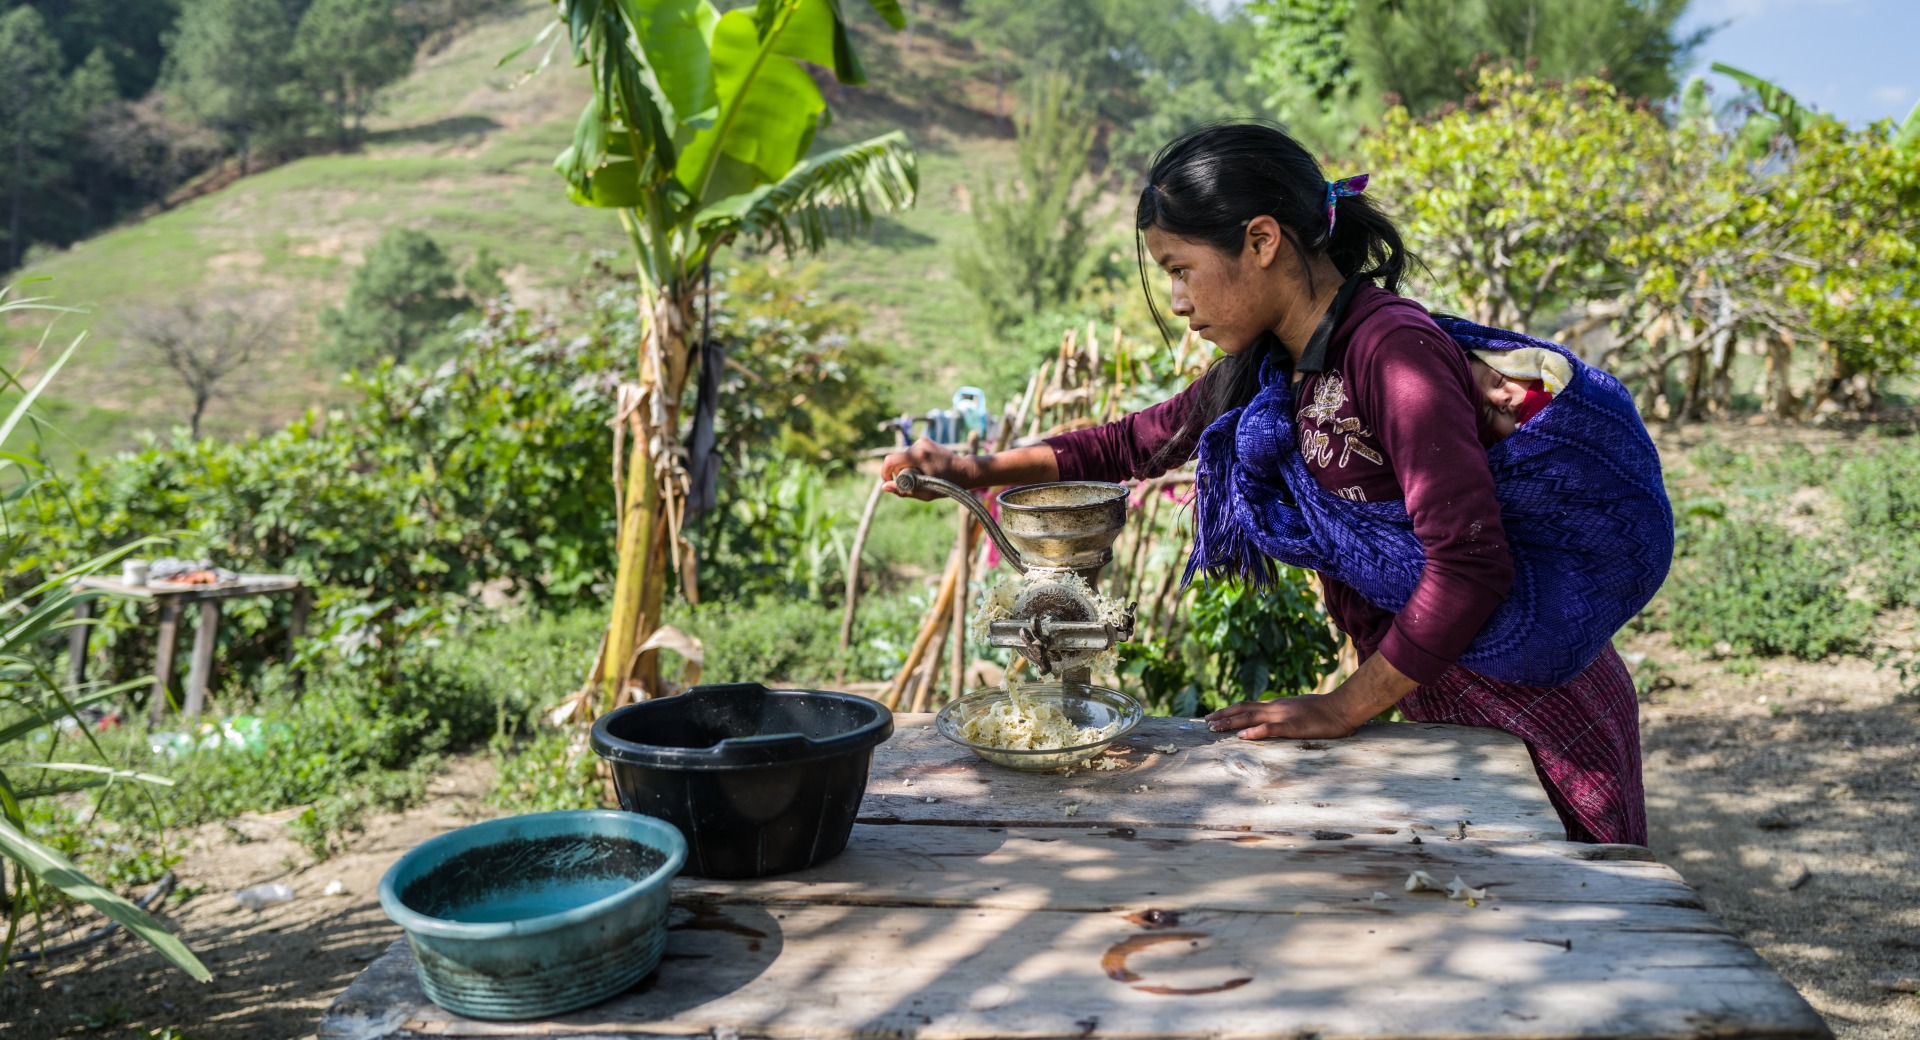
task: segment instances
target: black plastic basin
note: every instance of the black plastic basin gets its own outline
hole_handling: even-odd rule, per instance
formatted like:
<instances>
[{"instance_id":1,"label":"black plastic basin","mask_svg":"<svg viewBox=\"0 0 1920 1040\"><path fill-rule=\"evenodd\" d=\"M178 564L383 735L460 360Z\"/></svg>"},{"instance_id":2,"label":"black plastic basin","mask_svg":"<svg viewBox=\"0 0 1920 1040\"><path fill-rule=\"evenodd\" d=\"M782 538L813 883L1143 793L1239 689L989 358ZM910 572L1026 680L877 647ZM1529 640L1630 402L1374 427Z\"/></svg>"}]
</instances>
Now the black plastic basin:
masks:
<instances>
[{"instance_id":1,"label":"black plastic basin","mask_svg":"<svg viewBox=\"0 0 1920 1040\"><path fill-rule=\"evenodd\" d=\"M892 714L878 703L856 696L821 691L773 690L756 683L696 686L685 693L622 707L596 720L591 737L594 751L609 762L621 807L673 823L685 837L689 851L683 873L713 878L753 878L801 869L827 860L844 849L865 790L873 748L892 734Z\"/></svg>"}]
</instances>

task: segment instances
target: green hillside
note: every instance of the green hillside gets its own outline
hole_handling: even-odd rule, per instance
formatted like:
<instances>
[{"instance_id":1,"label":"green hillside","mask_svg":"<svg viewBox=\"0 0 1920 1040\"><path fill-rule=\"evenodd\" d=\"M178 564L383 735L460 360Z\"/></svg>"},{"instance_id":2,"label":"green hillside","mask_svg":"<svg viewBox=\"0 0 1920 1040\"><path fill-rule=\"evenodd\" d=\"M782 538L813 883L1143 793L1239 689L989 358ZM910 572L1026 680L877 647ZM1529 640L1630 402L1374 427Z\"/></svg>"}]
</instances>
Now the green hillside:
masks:
<instances>
[{"instance_id":1,"label":"green hillside","mask_svg":"<svg viewBox=\"0 0 1920 1040\"><path fill-rule=\"evenodd\" d=\"M58 323L60 343L87 329L90 337L48 396L73 447L96 451L128 446L142 430L163 431L186 419L186 396L173 375L124 341L126 316L183 294L234 288L273 300L285 314L285 343L210 407L205 429L218 435L270 428L337 392L337 374L319 358L315 334L318 311L341 300L350 270L390 227L414 227L433 235L459 263L484 246L509 265L505 279L522 299L549 299L579 272L589 253L626 245L613 215L568 204L548 164L567 142L584 96L586 78L560 55L543 73L515 85L539 51L496 70L498 58L533 36L552 17L550 4L531 0L478 20L420 60L411 76L389 90L362 153L296 160L78 244L19 271L17 279L46 278L23 288L90 312ZM966 45L923 21L908 50L869 13L860 35L873 86L827 91L839 117L820 142L825 146L895 127L905 127L923 156L923 192L917 210L879 223L868 242L839 248L828 258L825 285L869 309L868 336L896 356L902 405L921 406L943 401L974 333L970 305L951 273L951 254L970 235L958 188L1010 149L992 119L993 92ZM38 325L10 329L11 361L33 374Z\"/></svg>"}]
</instances>

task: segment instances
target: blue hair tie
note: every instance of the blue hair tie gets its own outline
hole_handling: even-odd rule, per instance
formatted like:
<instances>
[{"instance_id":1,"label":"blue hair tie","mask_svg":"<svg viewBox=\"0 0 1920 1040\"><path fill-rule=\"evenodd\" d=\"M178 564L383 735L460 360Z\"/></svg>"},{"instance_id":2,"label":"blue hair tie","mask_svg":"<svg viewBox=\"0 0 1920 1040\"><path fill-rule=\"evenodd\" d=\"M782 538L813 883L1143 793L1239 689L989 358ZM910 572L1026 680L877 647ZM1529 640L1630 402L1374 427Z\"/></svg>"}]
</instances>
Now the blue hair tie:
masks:
<instances>
[{"instance_id":1,"label":"blue hair tie","mask_svg":"<svg viewBox=\"0 0 1920 1040\"><path fill-rule=\"evenodd\" d=\"M1366 188L1369 178L1367 173L1327 183L1326 204L1328 220L1328 234L1331 235L1336 219L1336 200L1341 197L1359 196Z\"/></svg>"}]
</instances>

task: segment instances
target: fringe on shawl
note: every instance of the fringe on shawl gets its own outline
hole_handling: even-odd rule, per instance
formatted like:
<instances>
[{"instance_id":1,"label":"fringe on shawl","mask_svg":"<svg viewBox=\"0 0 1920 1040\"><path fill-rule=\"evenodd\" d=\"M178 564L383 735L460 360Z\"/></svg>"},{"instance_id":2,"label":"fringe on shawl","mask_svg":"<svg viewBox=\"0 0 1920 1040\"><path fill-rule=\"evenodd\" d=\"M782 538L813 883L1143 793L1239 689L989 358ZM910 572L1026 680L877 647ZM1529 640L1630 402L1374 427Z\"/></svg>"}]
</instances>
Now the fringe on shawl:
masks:
<instances>
[{"instance_id":1,"label":"fringe on shawl","mask_svg":"<svg viewBox=\"0 0 1920 1040\"><path fill-rule=\"evenodd\" d=\"M1199 441L1194 512L1196 539L1180 583L1183 590L1198 576L1242 581L1258 588L1276 585L1279 571L1274 561L1259 549L1250 538L1248 525L1237 521L1232 487L1237 427L1243 409L1234 409L1223 414L1203 432Z\"/></svg>"}]
</instances>

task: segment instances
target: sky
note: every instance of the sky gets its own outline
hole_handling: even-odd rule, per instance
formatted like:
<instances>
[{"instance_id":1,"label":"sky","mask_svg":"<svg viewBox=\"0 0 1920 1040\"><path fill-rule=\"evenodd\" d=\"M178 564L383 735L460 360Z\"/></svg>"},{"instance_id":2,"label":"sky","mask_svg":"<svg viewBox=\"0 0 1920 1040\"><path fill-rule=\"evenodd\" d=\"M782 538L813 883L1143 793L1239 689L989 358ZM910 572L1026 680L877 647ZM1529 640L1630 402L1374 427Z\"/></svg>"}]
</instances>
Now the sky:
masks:
<instances>
[{"instance_id":1,"label":"sky","mask_svg":"<svg viewBox=\"0 0 1920 1040\"><path fill-rule=\"evenodd\" d=\"M1682 24L1687 30L1722 25L1695 53L1691 73L1705 74L1720 100L1739 90L1735 83L1708 70L1713 61L1731 65L1781 85L1802 102L1858 125L1885 117L1902 120L1920 97L1920 0L1694 0Z\"/></svg>"}]
</instances>

